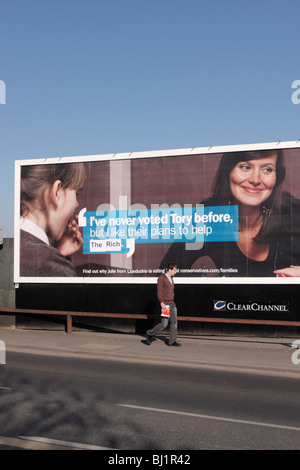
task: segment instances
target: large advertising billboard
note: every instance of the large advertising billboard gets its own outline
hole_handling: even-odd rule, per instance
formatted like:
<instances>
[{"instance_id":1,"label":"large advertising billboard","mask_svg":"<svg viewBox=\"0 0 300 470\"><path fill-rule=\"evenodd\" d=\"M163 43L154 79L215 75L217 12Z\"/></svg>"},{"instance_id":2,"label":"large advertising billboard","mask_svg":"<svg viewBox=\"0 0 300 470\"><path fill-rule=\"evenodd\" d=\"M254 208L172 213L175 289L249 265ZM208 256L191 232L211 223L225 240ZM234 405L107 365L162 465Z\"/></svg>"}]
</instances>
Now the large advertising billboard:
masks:
<instances>
[{"instance_id":1,"label":"large advertising billboard","mask_svg":"<svg viewBox=\"0 0 300 470\"><path fill-rule=\"evenodd\" d=\"M300 142L294 142L186 149L125 154L21 160L15 163L15 282L118 283L154 283L169 261L178 263L177 283L300 283Z\"/></svg>"}]
</instances>

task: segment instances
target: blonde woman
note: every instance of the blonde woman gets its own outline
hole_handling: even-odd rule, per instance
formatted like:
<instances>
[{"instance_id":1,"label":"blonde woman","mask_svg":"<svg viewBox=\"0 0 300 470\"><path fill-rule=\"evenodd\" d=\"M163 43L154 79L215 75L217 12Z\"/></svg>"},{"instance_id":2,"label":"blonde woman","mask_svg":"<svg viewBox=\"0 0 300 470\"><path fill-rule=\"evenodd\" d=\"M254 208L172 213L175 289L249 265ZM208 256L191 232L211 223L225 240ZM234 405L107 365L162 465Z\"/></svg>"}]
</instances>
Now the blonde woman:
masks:
<instances>
[{"instance_id":1,"label":"blonde woman","mask_svg":"<svg viewBox=\"0 0 300 470\"><path fill-rule=\"evenodd\" d=\"M20 232L20 275L37 277L44 276L76 276L75 269L69 258L74 253L82 246L82 238L74 212L78 205L77 198L77 192L83 187L85 180L85 172L83 163L70 163L68 164L32 165L22 167L21 176L21 209Z\"/></svg>"}]
</instances>

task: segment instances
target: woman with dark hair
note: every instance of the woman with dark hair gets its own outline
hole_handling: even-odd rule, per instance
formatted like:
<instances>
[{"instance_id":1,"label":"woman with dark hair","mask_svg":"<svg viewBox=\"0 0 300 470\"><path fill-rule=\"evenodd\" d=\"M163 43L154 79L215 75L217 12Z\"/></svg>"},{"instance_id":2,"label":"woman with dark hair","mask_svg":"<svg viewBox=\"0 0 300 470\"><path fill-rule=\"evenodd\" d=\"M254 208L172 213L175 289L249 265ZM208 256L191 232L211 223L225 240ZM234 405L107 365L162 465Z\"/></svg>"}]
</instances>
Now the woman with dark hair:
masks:
<instances>
[{"instance_id":1,"label":"woman with dark hair","mask_svg":"<svg viewBox=\"0 0 300 470\"><path fill-rule=\"evenodd\" d=\"M21 201L20 240L20 275L36 277L45 276L75 276L75 268L68 258L82 246L82 237L77 222L77 217L73 214L78 205L77 198L77 192L83 187L85 180L85 171L83 163L70 163L66 164L50 164L25 166L21 168Z\"/></svg>"},{"instance_id":2,"label":"woman with dark hair","mask_svg":"<svg viewBox=\"0 0 300 470\"><path fill-rule=\"evenodd\" d=\"M177 258L179 265L193 269L203 268L202 272L215 273L212 275L243 277L262 277L278 275L300 275L300 269L293 265L300 264L299 244L295 244L295 235L292 231L292 226L299 222L299 202L287 194L282 192L282 185L285 175L282 151L278 150L264 150L260 151L231 152L223 155L216 175L213 194L211 198L202 202L206 206L216 206L237 205L239 217L239 236L237 242L205 242L202 250L185 250L183 244L177 243L173 244L166 258ZM297 212L298 218L294 218Z\"/></svg>"},{"instance_id":3,"label":"woman with dark hair","mask_svg":"<svg viewBox=\"0 0 300 470\"><path fill-rule=\"evenodd\" d=\"M240 225L243 224L243 215L249 217L254 216L254 221L257 233L254 239L258 242L268 241L273 236L281 221L282 186L285 176L285 169L283 161L282 151L266 150L261 151L235 152L224 154L221 161L217 172L213 197L212 199L215 205L237 204L239 207ZM234 190L235 186L233 179L239 173L241 189L240 193L235 194ZM250 195L248 199L243 198L243 191L245 196Z\"/></svg>"}]
</instances>

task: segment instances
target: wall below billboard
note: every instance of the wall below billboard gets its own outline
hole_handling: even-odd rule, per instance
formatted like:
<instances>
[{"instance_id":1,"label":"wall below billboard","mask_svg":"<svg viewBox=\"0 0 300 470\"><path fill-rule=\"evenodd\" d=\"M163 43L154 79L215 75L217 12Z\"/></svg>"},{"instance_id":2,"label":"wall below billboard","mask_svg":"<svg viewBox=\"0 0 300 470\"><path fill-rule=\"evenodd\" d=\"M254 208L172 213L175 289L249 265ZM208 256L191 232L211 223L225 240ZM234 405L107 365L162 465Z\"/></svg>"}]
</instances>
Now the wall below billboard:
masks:
<instances>
[{"instance_id":1,"label":"wall below billboard","mask_svg":"<svg viewBox=\"0 0 300 470\"><path fill-rule=\"evenodd\" d=\"M128 284L75 285L69 284L21 284L16 291L16 307L24 308L107 313L108 319L93 319L81 318L80 322L82 326L114 331L129 331L142 334L157 320L151 320L151 315L159 315L159 309L156 297L156 286L147 284L142 285ZM295 286L281 286L275 290L273 286L241 285L237 286L220 286L182 285L175 285L176 301L179 316L187 316L217 318L231 318L253 320L300 321L300 297ZM289 327L278 327L246 325L225 325L194 322L187 321L179 323L179 331L188 334L210 334L277 335L298 334L297 329ZM143 320L109 319L109 313L139 314L150 315L149 320ZM37 324L37 319L17 318L17 326L22 326ZM45 328L45 322L41 321L39 325Z\"/></svg>"},{"instance_id":2,"label":"wall below billboard","mask_svg":"<svg viewBox=\"0 0 300 470\"><path fill-rule=\"evenodd\" d=\"M4 238L2 248L0 251L0 306L3 308L11 309L15 308L15 289L13 281L14 248L14 240L11 238ZM13 315L0 315L0 326L14 326L15 320Z\"/></svg>"}]
</instances>

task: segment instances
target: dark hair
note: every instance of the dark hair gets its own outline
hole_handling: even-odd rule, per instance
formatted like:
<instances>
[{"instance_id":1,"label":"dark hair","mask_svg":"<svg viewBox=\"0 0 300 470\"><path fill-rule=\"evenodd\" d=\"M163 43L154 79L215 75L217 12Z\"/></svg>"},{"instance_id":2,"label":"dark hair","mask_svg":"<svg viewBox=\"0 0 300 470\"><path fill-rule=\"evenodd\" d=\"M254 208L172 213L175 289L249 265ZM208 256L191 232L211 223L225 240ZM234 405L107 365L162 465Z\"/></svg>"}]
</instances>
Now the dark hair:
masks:
<instances>
[{"instance_id":1,"label":"dark hair","mask_svg":"<svg viewBox=\"0 0 300 470\"><path fill-rule=\"evenodd\" d=\"M218 168L215 180L213 198L213 203L217 205L227 205L233 203L232 196L230 188L229 175L232 169L241 161L255 160L267 157L276 153L277 157L276 164L276 182L272 192L261 208L262 214L264 215L262 227L254 240L258 242L267 242L278 230L281 218L282 186L285 176L285 168L283 160L283 154L281 150L270 149L270 150L232 152L225 153L222 158Z\"/></svg>"},{"instance_id":2,"label":"dark hair","mask_svg":"<svg viewBox=\"0 0 300 470\"><path fill-rule=\"evenodd\" d=\"M178 267L177 263L173 261L172 261L168 263L167 267L167 271L172 270L175 268L177 269Z\"/></svg>"},{"instance_id":3,"label":"dark hair","mask_svg":"<svg viewBox=\"0 0 300 470\"><path fill-rule=\"evenodd\" d=\"M31 210L42 210L43 212L47 212L44 200L44 191L51 186L58 180L60 181L63 189L69 188L77 191L83 188L85 180L85 169L83 163L70 163L62 164L48 164L23 166L21 169L21 215L24 216Z\"/></svg>"}]
</instances>

